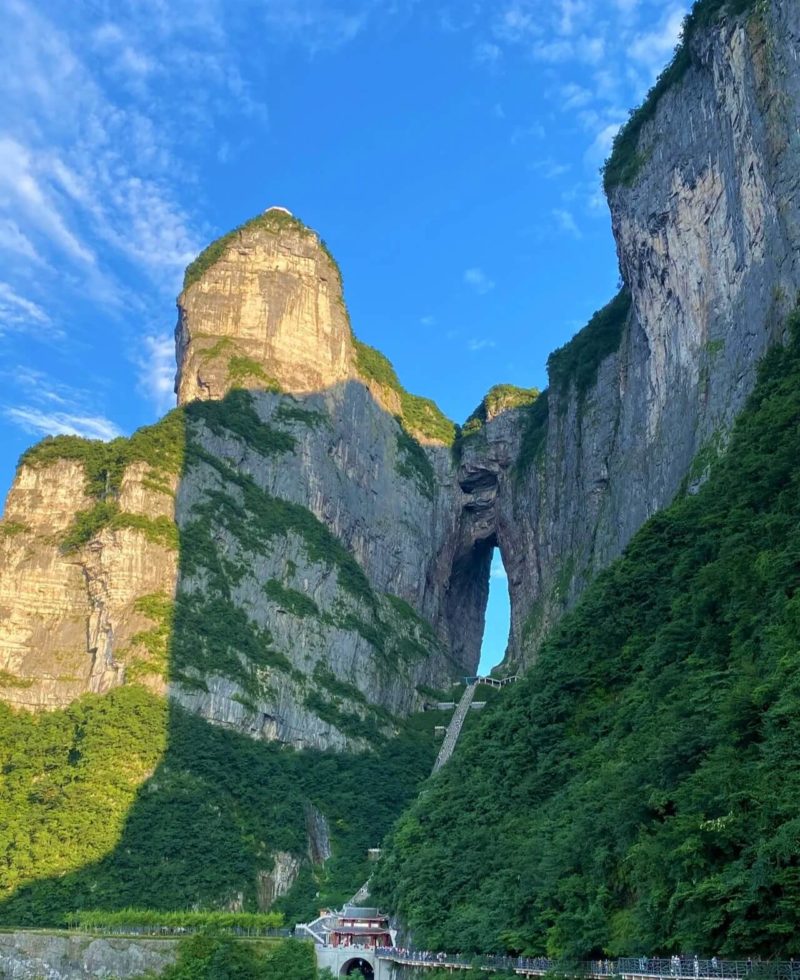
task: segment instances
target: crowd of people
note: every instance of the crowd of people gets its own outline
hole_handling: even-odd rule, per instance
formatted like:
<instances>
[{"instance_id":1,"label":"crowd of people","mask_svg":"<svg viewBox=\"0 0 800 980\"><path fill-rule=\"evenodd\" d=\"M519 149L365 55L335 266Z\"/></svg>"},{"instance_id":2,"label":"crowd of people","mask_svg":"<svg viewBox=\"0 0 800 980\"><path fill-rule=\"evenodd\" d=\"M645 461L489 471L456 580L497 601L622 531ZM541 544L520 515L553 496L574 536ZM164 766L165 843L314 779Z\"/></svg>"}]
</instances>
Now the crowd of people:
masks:
<instances>
[{"instance_id":1,"label":"crowd of people","mask_svg":"<svg viewBox=\"0 0 800 980\"><path fill-rule=\"evenodd\" d=\"M752 974L775 977L779 980L800 980L800 962L793 961L764 963L750 958L742 961L723 961L716 956L701 960L698 955L674 955L668 958L654 958L646 957L594 960L584 964L587 975L600 976L640 975L646 977L678 978L692 980L728 980L735 977L745 980ZM473 954L454 954L396 947L377 947L375 951L378 957L407 963L439 965L471 965L477 963L500 968L527 969L537 973L557 973L565 971L565 964L543 957L480 956Z\"/></svg>"}]
</instances>

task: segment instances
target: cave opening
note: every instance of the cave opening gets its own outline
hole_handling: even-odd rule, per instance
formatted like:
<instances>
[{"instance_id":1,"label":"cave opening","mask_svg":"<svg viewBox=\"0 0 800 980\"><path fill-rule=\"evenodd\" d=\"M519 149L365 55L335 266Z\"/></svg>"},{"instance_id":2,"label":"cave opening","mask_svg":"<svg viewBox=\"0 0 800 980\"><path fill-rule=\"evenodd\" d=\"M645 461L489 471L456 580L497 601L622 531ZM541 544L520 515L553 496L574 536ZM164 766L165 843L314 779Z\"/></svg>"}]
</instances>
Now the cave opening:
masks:
<instances>
[{"instance_id":1,"label":"cave opening","mask_svg":"<svg viewBox=\"0 0 800 980\"><path fill-rule=\"evenodd\" d=\"M494 547L491 558L488 597L486 608L478 674L487 675L504 659L510 631L511 609L507 574L499 547Z\"/></svg>"}]
</instances>

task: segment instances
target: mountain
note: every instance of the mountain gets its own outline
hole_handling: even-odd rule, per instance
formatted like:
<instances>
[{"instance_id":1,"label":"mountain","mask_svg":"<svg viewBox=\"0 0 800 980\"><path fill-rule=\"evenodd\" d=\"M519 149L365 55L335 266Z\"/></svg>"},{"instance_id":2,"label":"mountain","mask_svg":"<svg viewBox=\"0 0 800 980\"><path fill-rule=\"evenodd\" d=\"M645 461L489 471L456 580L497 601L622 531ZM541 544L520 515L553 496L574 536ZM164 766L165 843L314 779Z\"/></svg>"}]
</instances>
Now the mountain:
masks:
<instances>
[{"instance_id":1,"label":"mountain","mask_svg":"<svg viewBox=\"0 0 800 980\"><path fill-rule=\"evenodd\" d=\"M590 676L605 669L606 647L573 655L558 645L588 606L577 606L592 581L621 555L648 519L685 495L703 502L716 458L729 459L733 425L753 391L761 357L785 341L800 285L797 126L800 80L795 61L800 15L792 0L703 0L696 5L675 59L617 139L604 175L623 280L619 294L548 361L550 385L544 393L498 384L461 428L445 418L433 402L406 392L384 355L358 341L351 330L337 265L319 236L282 208L272 208L214 242L187 269L176 329L178 407L155 425L107 443L68 437L49 438L23 454L0 527L0 687L5 782L0 786L0 850L4 855L0 919L53 923L78 907L271 907L305 916L317 901L340 901L365 878L366 856L417 791L432 761L434 715L420 710L478 665L493 548L499 547L508 573L513 621L503 672L528 672L513 702L559 681L562 659ZM416 925L414 882L384 880L383 890ZM631 941L640 925L589 932L591 946ZM518 924L525 944L567 946L523 919ZM463 931L490 948L502 942L477 920ZM540 735L533 715L513 736L524 744ZM569 678L562 694L587 714ZM411 860L398 844L389 861Z\"/></svg>"},{"instance_id":2,"label":"mountain","mask_svg":"<svg viewBox=\"0 0 800 980\"><path fill-rule=\"evenodd\" d=\"M734 956L795 954L799 926L797 793L800 786L798 700L798 491L800 447L800 314L789 311L798 301L797 123L800 112L800 77L795 62L800 10L793 2L697 3L674 62L619 137L605 172L626 289L579 336L551 357L547 414L540 399L531 406L522 451L532 498L507 484L499 506L517 550L506 562L512 589L535 596L527 621L515 620L525 677L488 709L444 771L432 780L396 828L373 885L377 898L393 909L423 947L471 950L512 950L572 957L687 951ZM674 500L637 530L643 518Z\"/></svg>"}]
</instances>

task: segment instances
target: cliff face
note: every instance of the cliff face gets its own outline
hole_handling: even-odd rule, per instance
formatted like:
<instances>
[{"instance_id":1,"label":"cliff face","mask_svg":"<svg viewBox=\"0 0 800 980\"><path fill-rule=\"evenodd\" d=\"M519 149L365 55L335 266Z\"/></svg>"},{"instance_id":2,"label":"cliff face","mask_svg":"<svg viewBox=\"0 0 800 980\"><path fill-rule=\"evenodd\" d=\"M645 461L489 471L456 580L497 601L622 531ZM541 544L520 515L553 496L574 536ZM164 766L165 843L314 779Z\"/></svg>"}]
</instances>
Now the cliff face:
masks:
<instances>
[{"instance_id":1,"label":"cliff face","mask_svg":"<svg viewBox=\"0 0 800 980\"><path fill-rule=\"evenodd\" d=\"M597 571L617 557L638 528L682 489L695 490L753 385L756 367L800 290L798 181L800 88L796 59L800 12L786 0L769 0L734 16L724 3L689 35L684 54L615 150L607 184L625 289L575 339L550 358L550 390L543 396L496 388L450 449L453 428L433 404L404 392L386 359L351 335L337 266L316 234L276 208L212 244L188 269L176 330L178 413L167 433L121 446L104 470L91 451L55 441L27 455L8 500L0 577L0 692L13 704L49 708L138 676L212 722L297 745L360 746L420 703L420 692L477 668L492 549L499 546L507 569L513 611L507 669L529 665L544 635ZM161 462L161 444L170 446L170 467Z\"/></svg>"},{"instance_id":2,"label":"cliff face","mask_svg":"<svg viewBox=\"0 0 800 980\"><path fill-rule=\"evenodd\" d=\"M141 639L152 626L147 599L173 593L176 575L176 554L169 533L173 516L174 478L166 493L148 485L149 467L139 462L128 467L118 491L119 516L105 525L79 549L60 545L74 528L77 514L89 514L95 501L88 495L85 468L78 459L51 458L38 465L22 465L8 497L0 538L0 693L7 702L29 709L52 708L65 705L87 691L102 693L123 681L126 669L136 671L149 657ZM149 672L141 677L158 690L164 687L157 675Z\"/></svg>"},{"instance_id":3,"label":"cliff face","mask_svg":"<svg viewBox=\"0 0 800 980\"><path fill-rule=\"evenodd\" d=\"M178 368L176 387L179 405L198 399L220 399L233 387L263 387L271 382L282 390L295 393L316 392L355 376L353 343L342 296L339 269L316 235L276 207L235 233L226 247L215 246L206 268L202 255L187 272L186 284L178 303L179 313L176 338Z\"/></svg>"},{"instance_id":4,"label":"cliff face","mask_svg":"<svg viewBox=\"0 0 800 980\"><path fill-rule=\"evenodd\" d=\"M179 408L155 426L106 445L70 438L47 440L25 455L7 503L1 539L5 557L0 570L0 690L7 701L27 709L64 706L86 691L102 692L130 680L142 681L206 719L253 736L299 746L362 748L421 703L421 689L440 688L477 665L481 634L452 645L447 613L449 570L443 563L458 524L461 495L446 446L435 435L446 423L432 404L404 393L386 360L352 338L335 265L318 237L284 212L269 212L209 248L188 271L176 334Z\"/></svg>"},{"instance_id":5,"label":"cliff face","mask_svg":"<svg viewBox=\"0 0 800 980\"><path fill-rule=\"evenodd\" d=\"M618 555L646 519L670 502L684 483L691 492L703 478L709 459L724 448L731 425L753 387L758 360L778 334L800 291L800 200L798 196L800 77L797 68L800 10L790 0L769 0L734 17L723 4L715 22L690 33L683 74L649 104L632 151L625 181L607 188L621 270L633 303L620 329L618 349L596 360L594 379L582 388L579 366L570 374L551 370L549 416L535 461L524 468L522 484L503 503L516 529L507 551L525 555L510 577L513 616L510 664L528 664L546 632L565 607L572 605L589 578ZM550 367L561 368L557 354Z\"/></svg>"}]
</instances>

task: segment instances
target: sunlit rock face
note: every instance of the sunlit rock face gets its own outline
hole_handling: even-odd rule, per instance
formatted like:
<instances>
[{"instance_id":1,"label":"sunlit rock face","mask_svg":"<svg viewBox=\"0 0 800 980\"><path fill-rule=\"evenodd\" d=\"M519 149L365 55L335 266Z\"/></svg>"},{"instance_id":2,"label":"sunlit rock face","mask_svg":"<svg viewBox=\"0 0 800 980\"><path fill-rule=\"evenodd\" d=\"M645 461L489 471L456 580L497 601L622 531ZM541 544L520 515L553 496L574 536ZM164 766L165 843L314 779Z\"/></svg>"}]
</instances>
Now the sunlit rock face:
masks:
<instances>
[{"instance_id":1,"label":"sunlit rock face","mask_svg":"<svg viewBox=\"0 0 800 980\"><path fill-rule=\"evenodd\" d=\"M13 705L33 709L62 707L87 691L102 693L124 681L126 666L137 660L135 637L153 624L136 603L141 597L174 594L177 564L175 551L134 527L103 527L83 549L67 551L59 545L79 514L90 509L94 502L87 494L84 468L79 462L66 459L40 465L21 465L9 494L0 533L0 696ZM119 509L134 517L171 519L174 506L174 485L165 493L147 487L147 466L134 463L126 473L119 490ZM164 681L154 674L142 679L157 690L164 690Z\"/></svg>"},{"instance_id":2,"label":"sunlit rock face","mask_svg":"<svg viewBox=\"0 0 800 980\"><path fill-rule=\"evenodd\" d=\"M8 499L0 543L4 557L0 572L0 695L15 705L32 709L62 707L87 691L100 693L129 680L144 682L214 724L298 747L364 749L424 701L426 689L440 689L476 667L478 645L454 656L445 613L450 571L441 564L459 521L461 495L448 446L429 438L423 447L396 418L401 396L383 381L359 377L337 267L316 235L283 213L270 213L223 240L182 292L177 337L179 413L154 427L145 448L132 449L139 436L110 452L119 464L97 464L97 445L79 441L46 442L25 456ZM162 473L165 454L174 462Z\"/></svg>"},{"instance_id":3,"label":"sunlit rock face","mask_svg":"<svg viewBox=\"0 0 800 980\"><path fill-rule=\"evenodd\" d=\"M317 235L278 207L234 233L231 241L218 258L186 286L178 301L179 317L176 333L178 369L176 388L179 405L198 399L220 399L233 387L262 387L272 381L283 390L294 393L316 392L355 376L352 337L344 304L339 270Z\"/></svg>"}]
</instances>

